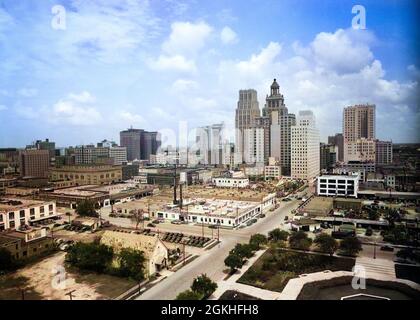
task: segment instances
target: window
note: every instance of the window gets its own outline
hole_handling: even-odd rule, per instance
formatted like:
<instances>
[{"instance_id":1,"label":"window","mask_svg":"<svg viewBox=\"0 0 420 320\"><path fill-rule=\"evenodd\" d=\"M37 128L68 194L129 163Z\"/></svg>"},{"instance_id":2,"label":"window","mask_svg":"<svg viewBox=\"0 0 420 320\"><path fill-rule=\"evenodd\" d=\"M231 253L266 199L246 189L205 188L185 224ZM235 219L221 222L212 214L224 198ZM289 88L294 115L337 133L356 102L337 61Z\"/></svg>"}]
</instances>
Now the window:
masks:
<instances>
[{"instance_id":1,"label":"window","mask_svg":"<svg viewBox=\"0 0 420 320\"><path fill-rule=\"evenodd\" d=\"M40 207L40 212L41 214L44 213L45 209L45 207L43 206Z\"/></svg>"},{"instance_id":2,"label":"window","mask_svg":"<svg viewBox=\"0 0 420 320\"><path fill-rule=\"evenodd\" d=\"M20 218L24 218L25 216L25 211L24 210L20 210L19 214Z\"/></svg>"},{"instance_id":3,"label":"window","mask_svg":"<svg viewBox=\"0 0 420 320\"><path fill-rule=\"evenodd\" d=\"M53 211L53 204L50 204L49 207L49 211Z\"/></svg>"},{"instance_id":4,"label":"window","mask_svg":"<svg viewBox=\"0 0 420 320\"><path fill-rule=\"evenodd\" d=\"M30 215L33 216L35 215L35 208L30 208Z\"/></svg>"},{"instance_id":5,"label":"window","mask_svg":"<svg viewBox=\"0 0 420 320\"><path fill-rule=\"evenodd\" d=\"M14 220L15 217L14 212L9 212L9 220Z\"/></svg>"}]
</instances>

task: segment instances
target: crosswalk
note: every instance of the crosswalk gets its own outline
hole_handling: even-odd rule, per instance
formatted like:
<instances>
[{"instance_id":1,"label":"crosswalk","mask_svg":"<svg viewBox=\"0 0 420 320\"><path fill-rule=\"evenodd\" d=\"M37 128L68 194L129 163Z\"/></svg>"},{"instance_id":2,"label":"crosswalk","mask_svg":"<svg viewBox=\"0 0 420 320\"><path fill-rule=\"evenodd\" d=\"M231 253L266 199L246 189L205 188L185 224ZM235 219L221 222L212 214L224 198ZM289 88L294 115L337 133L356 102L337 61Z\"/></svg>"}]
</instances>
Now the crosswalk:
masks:
<instances>
[{"instance_id":1,"label":"crosswalk","mask_svg":"<svg viewBox=\"0 0 420 320\"><path fill-rule=\"evenodd\" d=\"M356 258L356 266L363 267L367 277L374 275L382 275L394 278L396 277L395 270L394 262L389 260L383 259L376 259L364 257Z\"/></svg>"}]
</instances>

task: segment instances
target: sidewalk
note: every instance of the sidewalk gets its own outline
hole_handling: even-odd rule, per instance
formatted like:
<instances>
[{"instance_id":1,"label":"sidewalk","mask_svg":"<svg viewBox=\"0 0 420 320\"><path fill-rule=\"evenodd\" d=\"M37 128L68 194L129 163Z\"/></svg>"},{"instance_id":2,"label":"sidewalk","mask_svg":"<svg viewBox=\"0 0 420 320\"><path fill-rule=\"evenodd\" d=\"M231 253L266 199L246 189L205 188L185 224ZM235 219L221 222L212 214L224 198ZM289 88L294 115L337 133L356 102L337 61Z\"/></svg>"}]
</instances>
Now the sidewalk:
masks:
<instances>
[{"instance_id":1,"label":"sidewalk","mask_svg":"<svg viewBox=\"0 0 420 320\"><path fill-rule=\"evenodd\" d=\"M239 270L227 280L222 280L217 283L218 287L209 300L215 300L219 299L224 292L228 290L233 290L241 292L252 296L258 298L265 300L275 300L279 298L281 294L278 292L271 291L262 289L252 286L239 283L236 282L255 262L260 257L265 253L266 249L258 251L255 255L246 262L243 267Z\"/></svg>"}]
</instances>

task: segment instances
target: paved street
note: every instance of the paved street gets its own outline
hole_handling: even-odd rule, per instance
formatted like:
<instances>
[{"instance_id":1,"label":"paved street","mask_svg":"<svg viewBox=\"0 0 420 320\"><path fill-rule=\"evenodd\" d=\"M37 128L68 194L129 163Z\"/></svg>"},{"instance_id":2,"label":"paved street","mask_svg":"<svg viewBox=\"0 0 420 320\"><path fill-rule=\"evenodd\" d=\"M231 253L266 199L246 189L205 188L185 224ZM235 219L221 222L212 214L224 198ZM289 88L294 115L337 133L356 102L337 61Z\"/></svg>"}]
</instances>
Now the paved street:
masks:
<instances>
[{"instance_id":1,"label":"paved street","mask_svg":"<svg viewBox=\"0 0 420 320\"><path fill-rule=\"evenodd\" d=\"M222 271L226 268L224 265L224 260L236 243L241 242L247 242L252 234L259 233L265 233L279 226L283 222L286 215L290 216L290 212L297 207L300 201L295 200L288 202L280 202L280 207L276 210L272 212L268 212L265 218L261 219L252 226L237 230L220 230L220 235L221 243L210 250L204 252L201 256L172 275L147 291L137 298L142 300L157 299L170 300L175 298L179 292L183 291L189 288L194 278L205 272L215 282L222 280L227 275ZM195 232L201 232L201 227L194 226L190 226L195 229Z\"/></svg>"}]
</instances>

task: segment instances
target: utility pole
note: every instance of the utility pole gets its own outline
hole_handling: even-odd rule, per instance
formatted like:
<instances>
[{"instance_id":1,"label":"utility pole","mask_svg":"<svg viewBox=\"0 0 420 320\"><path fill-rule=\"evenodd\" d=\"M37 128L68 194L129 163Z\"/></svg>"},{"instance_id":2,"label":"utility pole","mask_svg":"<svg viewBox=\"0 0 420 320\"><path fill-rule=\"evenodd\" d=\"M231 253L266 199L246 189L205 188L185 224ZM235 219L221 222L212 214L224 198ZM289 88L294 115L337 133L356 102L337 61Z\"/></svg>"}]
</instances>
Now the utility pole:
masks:
<instances>
[{"instance_id":1,"label":"utility pole","mask_svg":"<svg viewBox=\"0 0 420 320\"><path fill-rule=\"evenodd\" d=\"M73 295L71 294L77 290L73 290L69 292L64 295L69 295L70 300L73 300Z\"/></svg>"}]
</instances>

